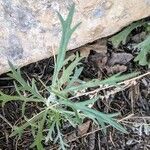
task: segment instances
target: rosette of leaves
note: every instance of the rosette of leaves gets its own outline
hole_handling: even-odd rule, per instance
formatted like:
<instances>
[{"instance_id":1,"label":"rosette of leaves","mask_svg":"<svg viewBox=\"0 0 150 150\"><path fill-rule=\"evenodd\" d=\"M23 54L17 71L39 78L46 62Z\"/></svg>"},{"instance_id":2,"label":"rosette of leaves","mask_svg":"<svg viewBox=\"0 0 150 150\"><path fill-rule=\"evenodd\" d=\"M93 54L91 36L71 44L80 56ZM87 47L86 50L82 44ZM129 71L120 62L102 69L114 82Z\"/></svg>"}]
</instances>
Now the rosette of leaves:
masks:
<instances>
[{"instance_id":1,"label":"rosette of leaves","mask_svg":"<svg viewBox=\"0 0 150 150\"><path fill-rule=\"evenodd\" d=\"M81 102L74 102L69 98L75 96L77 92L93 87L98 87L101 85L112 85L117 86L119 82L135 76L138 74L136 73L132 73L127 75L123 75L117 74L106 79L102 80L97 79L86 82L79 79L79 77L83 69L80 64L80 60L83 59L78 54L69 56L68 58L65 58L68 44L72 34L76 30L80 23L73 27L71 25L74 13L75 7L76 6L72 5L68 14L67 18L65 19L58 13L57 13L62 26L62 35L59 50L58 48L57 59L56 57L54 72L51 85L47 85L40 81L38 81L42 83L44 90L50 93L46 96L42 94L38 88L34 79L30 82L26 82L21 75L20 69L17 69L9 62L12 72L13 73L9 73L9 76L14 79L14 83L16 91L16 95L8 95L0 91L0 100L3 106L10 101L22 101L22 117L25 119L18 125L14 125L10 137L18 135L19 139L26 130L30 130L33 136L34 141L31 147L35 147L39 150L43 150L45 143L53 142L53 144L59 144L61 149L65 150L67 146L62 133L62 126L64 122L70 123L74 127L75 127L83 122L84 118L88 118L92 120L97 124L101 126L106 133L105 125L110 125L122 132L126 133L126 131L117 121L115 117L120 113L108 114L98 111L88 106L93 104L98 100L100 100L100 96L97 96L91 99L86 99ZM39 104L38 111L37 113L30 115L33 117L27 118L25 112L27 103L34 103Z\"/></svg>"}]
</instances>

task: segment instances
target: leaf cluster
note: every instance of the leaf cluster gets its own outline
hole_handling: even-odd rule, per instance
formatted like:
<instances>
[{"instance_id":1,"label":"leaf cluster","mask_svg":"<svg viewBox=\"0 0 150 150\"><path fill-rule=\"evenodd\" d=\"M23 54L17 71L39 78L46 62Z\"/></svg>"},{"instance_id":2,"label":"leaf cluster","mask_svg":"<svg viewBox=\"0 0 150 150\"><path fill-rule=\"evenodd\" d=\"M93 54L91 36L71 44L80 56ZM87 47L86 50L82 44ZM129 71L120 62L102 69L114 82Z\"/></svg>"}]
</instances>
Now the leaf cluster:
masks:
<instances>
[{"instance_id":1,"label":"leaf cluster","mask_svg":"<svg viewBox=\"0 0 150 150\"><path fill-rule=\"evenodd\" d=\"M117 121L115 117L120 113L108 114L98 111L88 106L93 104L98 100L100 100L100 96L96 96L91 99L86 99L81 102L74 102L70 99L70 95L75 96L77 92L93 87L98 87L101 85L109 85L118 86L118 83L129 78L131 78L137 75L137 73L133 73L126 75L117 74L106 79L101 81L102 80L97 79L86 82L79 79L79 77L83 69L80 64L81 57L77 54L71 56L67 58L65 58L67 47L72 34L80 24L80 23L75 26L71 29L71 25L74 13L75 6L73 4L72 6L66 19L65 19L58 13L59 18L62 26L62 36L59 49L58 50L58 54L56 59L55 64L54 72L51 85L46 85L42 80L38 81L41 82L45 91L46 91L50 94L48 96L44 96L39 90L34 79L30 82L26 82L21 75L20 69L16 69L10 62L10 66L12 71L9 76L14 79L14 83L17 95L8 95L0 91L0 100L4 106L6 102L13 101L22 101L22 114L23 120L20 125L15 125L12 129L11 137L18 135L20 139L22 135L26 130L30 130L34 138L34 141L31 147L35 147L39 150L44 150L44 143L49 143L51 142L59 144L61 149L65 150L68 145L66 143L63 137L62 127L63 123L70 123L74 127L82 123L85 118L88 118L92 120L97 124L101 126L106 133L105 125L110 125L122 132L126 133L126 131ZM25 113L27 103L33 103L40 104L39 112L32 114L32 117L28 118Z\"/></svg>"},{"instance_id":2,"label":"leaf cluster","mask_svg":"<svg viewBox=\"0 0 150 150\"><path fill-rule=\"evenodd\" d=\"M136 48L140 50L139 54L135 57L134 61L139 63L142 66L149 66L150 68L150 57L149 59L150 51L150 26L149 22L145 21L146 22L140 21L133 23L126 28L124 30L113 36L109 39L112 43L115 48L120 47L118 46L122 43L123 45L126 44L127 39L128 37L134 29L135 29L142 26L145 28L145 33L146 31L148 35L144 41L136 45L134 48Z\"/></svg>"}]
</instances>

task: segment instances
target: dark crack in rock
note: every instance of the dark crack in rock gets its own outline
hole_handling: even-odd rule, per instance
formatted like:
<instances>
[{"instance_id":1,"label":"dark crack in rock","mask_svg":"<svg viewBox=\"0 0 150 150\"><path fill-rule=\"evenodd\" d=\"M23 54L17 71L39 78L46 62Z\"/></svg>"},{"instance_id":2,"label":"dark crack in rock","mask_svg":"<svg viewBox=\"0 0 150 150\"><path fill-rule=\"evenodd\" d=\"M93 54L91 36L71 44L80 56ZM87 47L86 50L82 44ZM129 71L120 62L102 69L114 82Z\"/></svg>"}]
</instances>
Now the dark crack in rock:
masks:
<instances>
[{"instance_id":1,"label":"dark crack in rock","mask_svg":"<svg viewBox=\"0 0 150 150\"><path fill-rule=\"evenodd\" d=\"M10 1L8 0L7 1L3 1L3 6L5 14L5 18L11 23L11 27L13 27L17 28L22 32L26 32L32 28L32 27L36 26L37 21L36 20L30 9L22 6L20 5L21 6L16 6L12 5Z\"/></svg>"},{"instance_id":2,"label":"dark crack in rock","mask_svg":"<svg viewBox=\"0 0 150 150\"><path fill-rule=\"evenodd\" d=\"M10 35L9 38L9 42L8 40L9 46L4 52L4 55L9 59L7 60L11 60L15 61L21 59L22 59L23 55L23 49L21 43L19 39L16 35Z\"/></svg>"}]
</instances>

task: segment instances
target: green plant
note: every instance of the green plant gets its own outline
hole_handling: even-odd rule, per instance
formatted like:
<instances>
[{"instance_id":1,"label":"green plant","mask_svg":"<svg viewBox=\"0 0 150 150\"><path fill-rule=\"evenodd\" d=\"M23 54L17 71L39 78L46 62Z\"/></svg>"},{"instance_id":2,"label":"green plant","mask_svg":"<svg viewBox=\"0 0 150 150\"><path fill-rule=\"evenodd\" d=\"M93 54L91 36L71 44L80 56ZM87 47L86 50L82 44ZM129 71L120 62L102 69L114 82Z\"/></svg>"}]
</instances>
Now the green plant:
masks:
<instances>
[{"instance_id":1,"label":"green plant","mask_svg":"<svg viewBox=\"0 0 150 150\"><path fill-rule=\"evenodd\" d=\"M51 141L54 143L59 143L61 149L65 149L67 145L64 140L61 128L64 122L68 122L74 127L82 123L85 118L89 118L93 120L96 124L100 125L106 133L105 125L109 124L122 132L126 133L126 130L119 124L115 118L119 113L110 114L106 114L93 109L88 106L95 103L94 102L100 99L100 96L95 96L94 98L80 102L74 102L71 100L76 94L82 90L85 90L91 87L98 87L107 85L118 86L120 85L118 83L129 78L133 77L137 75L137 73L132 73L127 75L123 75L117 74L107 79L100 81L102 80L97 79L86 82L79 79L81 73L83 68L80 65L80 61L82 58L78 54L70 56L69 58L65 59L65 56L69 40L72 34L79 25L78 24L72 28L71 27L72 20L74 12L74 4L70 10L66 20L58 13L59 18L61 22L62 28L62 36L55 65L53 77L51 85L45 85L41 80L43 87L49 94L48 96L44 96L38 89L36 85L36 80L32 79L31 83L25 81L21 75L20 69L16 70L14 66L9 62L12 72L8 75L14 79L14 83L17 94L15 95L8 95L0 91L0 100L3 106L10 101L22 101L22 116L24 120L19 126L14 125L10 137L18 135L20 139L24 131L30 130L34 138L34 141L31 147L35 147L39 150L43 150L44 148L43 143ZM27 103L35 103L39 104L39 110L36 114L32 114L32 118L27 118L25 112Z\"/></svg>"},{"instance_id":2,"label":"green plant","mask_svg":"<svg viewBox=\"0 0 150 150\"><path fill-rule=\"evenodd\" d=\"M121 44L126 44L126 42L127 38L134 29L141 26L146 24L146 22L140 21L133 23L126 28L120 32L113 36L109 39L112 43L115 48L119 47L120 44L123 43Z\"/></svg>"},{"instance_id":3,"label":"green plant","mask_svg":"<svg viewBox=\"0 0 150 150\"><path fill-rule=\"evenodd\" d=\"M141 66L146 66L147 64L150 69L150 57L149 59L150 51L150 35L148 35L146 39L142 42L140 43L136 46L134 47L140 50L139 54L135 57L134 61L138 61Z\"/></svg>"},{"instance_id":4,"label":"green plant","mask_svg":"<svg viewBox=\"0 0 150 150\"><path fill-rule=\"evenodd\" d=\"M146 66L147 64L150 68L150 61L148 57L150 56L148 56L150 53L150 26L149 22L138 21L138 22L133 23L126 28L124 30L113 36L109 39L112 43L115 48L119 47L120 44L123 43L121 44L126 44L127 37L130 35L131 31L132 31L136 28L142 26L146 27L145 28L145 32L149 33L148 34L147 38L142 42L138 44L133 48L136 48L140 50L140 51L136 58L133 60L139 62L139 64L142 66Z\"/></svg>"}]
</instances>

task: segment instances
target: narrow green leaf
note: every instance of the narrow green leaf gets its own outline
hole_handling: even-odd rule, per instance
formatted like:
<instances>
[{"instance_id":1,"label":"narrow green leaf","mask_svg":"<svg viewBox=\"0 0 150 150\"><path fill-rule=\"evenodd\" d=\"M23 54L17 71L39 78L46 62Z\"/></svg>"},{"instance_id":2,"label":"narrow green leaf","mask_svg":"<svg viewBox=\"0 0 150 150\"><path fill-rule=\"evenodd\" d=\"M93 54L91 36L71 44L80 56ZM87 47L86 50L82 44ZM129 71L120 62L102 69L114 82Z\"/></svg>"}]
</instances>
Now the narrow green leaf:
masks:
<instances>
[{"instance_id":1,"label":"narrow green leaf","mask_svg":"<svg viewBox=\"0 0 150 150\"><path fill-rule=\"evenodd\" d=\"M112 43L115 48L117 48L121 43L121 41L123 45L124 43L125 45L127 38L133 29L134 29L143 25L147 23L148 22L139 21L134 23L133 23L126 28L122 31L115 35L109 39Z\"/></svg>"},{"instance_id":2,"label":"narrow green leaf","mask_svg":"<svg viewBox=\"0 0 150 150\"><path fill-rule=\"evenodd\" d=\"M95 79L91 81L83 83L77 86L73 86L69 88L64 90L64 92L78 91L92 87L95 87L101 85L118 85L116 84L127 79L129 79L138 75L140 73L138 72L134 73L136 72L124 75L120 75L120 73L117 74L112 76L107 79L103 80Z\"/></svg>"},{"instance_id":3,"label":"narrow green leaf","mask_svg":"<svg viewBox=\"0 0 150 150\"><path fill-rule=\"evenodd\" d=\"M32 124L38 120L41 119L41 118L45 112L47 110L44 110L39 113L35 115L30 119L28 120L29 121L18 127L15 127L13 132L11 133L10 137L12 137L18 134L19 134L20 130L23 132L26 128L30 126L30 124ZM19 130L18 131L18 129L19 129Z\"/></svg>"},{"instance_id":4,"label":"narrow green leaf","mask_svg":"<svg viewBox=\"0 0 150 150\"><path fill-rule=\"evenodd\" d=\"M136 46L134 47L137 48L141 51L139 53L134 60L134 61L139 62L139 64L142 66L146 66L147 64L150 68L150 58L148 58L148 54L150 54L150 35L148 35L146 39L142 42L140 43Z\"/></svg>"},{"instance_id":5,"label":"narrow green leaf","mask_svg":"<svg viewBox=\"0 0 150 150\"><path fill-rule=\"evenodd\" d=\"M95 97L95 98L88 100L82 101L84 102L78 102L74 104L78 107L79 106L87 106L91 104L94 104L99 98L100 97Z\"/></svg>"},{"instance_id":6,"label":"narrow green leaf","mask_svg":"<svg viewBox=\"0 0 150 150\"><path fill-rule=\"evenodd\" d=\"M60 46L57 53L58 53L57 58L56 65L55 63L54 73L52 81L52 86L55 87L57 86L58 75L63 66L63 63L61 62L64 62L66 52L69 41L73 32L77 27L77 26L73 28L73 31L71 28L71 24L74 12L75 7L76 6L72 5L69 11L69 13L66 20L64 20L62 16L58 13L59 18L62 25L62 36L60 44Z\"/></svg>"},{"instance_id":7,"label":"narrow green leaf","mask_svg":"<svg viewBox=\"0 0 150 150\"><path fill-rule=\"evenodd\" d=\"M44 148L42 142L44 140L43 131L44 125L45 123L48 110L46 110L43 115L42 118L42 120L38 122L38 131L33 143L30 147L32 148L36 146L37 148L37 150L44 150Z\"/></svg>"},{"instance_id":8,"label":"narrow green leaf","mask_svg":"<svg viewBox=\"0 0 150 150\"><path fill-rule=\"evenodd\" d=\"M75 71L73 76L69 77L71 78L67 85L65 89L69 89L70 87L75 85L74 82L75 84L75 82L80 83L83 81L79 80L79 75L80 77L82 70L83 72L83 67L78 68L76 67ZM73 85L73 84L74 84L74 85Z\"/></svg>"},{"instance_id":9,"label":"narrow green leaf","mask_svg":"<svg viewBox=\"0 0 150 150\"><path fill-rule=\"evenodd\" d=\"M65 69L64 69L61 77L58 82L58 83L60 87L68 81L70 80L70 77L73 73L73 69L74 71L75 67L77 67L79 63L82 58L83 57L79 57L77 54L76 57L74 61L73 60L71 64L70 62L70 65Z\"/></svg>"}]
</instances>

